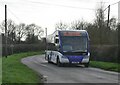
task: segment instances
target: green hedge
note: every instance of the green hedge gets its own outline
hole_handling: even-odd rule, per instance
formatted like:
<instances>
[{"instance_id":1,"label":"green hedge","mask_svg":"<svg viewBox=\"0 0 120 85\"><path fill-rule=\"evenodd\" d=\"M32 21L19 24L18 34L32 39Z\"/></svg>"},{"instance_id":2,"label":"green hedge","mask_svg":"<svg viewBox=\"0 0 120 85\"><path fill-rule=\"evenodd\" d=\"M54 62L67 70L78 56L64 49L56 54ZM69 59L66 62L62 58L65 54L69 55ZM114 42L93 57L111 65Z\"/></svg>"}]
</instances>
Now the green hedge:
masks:
<instances>
[{"instance_id":1,"label":"green hedge","mask_svg":"<svg viewBox=\"0 0 120 85\"><path fill-rule=\"evenodd\" d=\"M110 62L117 62L118 58L118 46L116 45L90 45L91 60L100 61L104 61L107 62L105 61ZM8 49L8 54L10 55L16 53L26 52L31 51L41 51L45 50L45 43L42 43L38 44L15 44L13 48L12 48L9 44ZM2 47L2 49L3 47L2 52L3 57L5 54L5 45L3 45ZM12 50L13 49L13 52Z\"/></svg>"},{"instance_id":2,"label":"green hedge","mask_svg":"<svg viewBox=\"0 0 120 85\"><path fill-rule=\"evenodd\" d=\"M7 46L7 54L9 55L17 53L25 52L34 51L41 51L45 50L45 44L40 44L42 43L38 44L16 44L12 46L10 45ZM2 45L2 56L5 56L5 45Z\"/></svg>"},{"instance_id":3,"label":"green hedge","mask_svg":"<svg viewBox=\"0 0 120 85\"><path fill-rule=\"evenodd\" d=\"M99 45L91 45L90 48L91 56L91 60L99 61L112 62L116 62L117 64L118 56L118 46L116 45L101 45L103 46Z\"/></svg>"}]
</instances>

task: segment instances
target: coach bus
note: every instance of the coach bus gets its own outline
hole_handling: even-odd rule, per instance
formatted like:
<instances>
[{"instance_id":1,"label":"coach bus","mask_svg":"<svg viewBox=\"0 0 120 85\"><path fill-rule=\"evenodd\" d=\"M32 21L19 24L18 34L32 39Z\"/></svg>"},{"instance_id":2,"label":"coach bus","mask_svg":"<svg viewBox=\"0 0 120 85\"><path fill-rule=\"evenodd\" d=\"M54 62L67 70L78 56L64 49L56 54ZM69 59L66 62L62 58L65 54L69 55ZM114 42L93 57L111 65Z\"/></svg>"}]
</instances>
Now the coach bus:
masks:
<instances>
[{"instance_id":1,"label":"coach bus","mask_svg":"<svg viewBox=\"0 0 120 85\"><path fill-rule=\"evenodd\" d=\"M59 66L60 66L67 63L70 64L74 64L72 63L78 64L82 64L86 67L90 66L89 65L90 56L89 47L89 36L86 30L74 30L70 31L66 30L58 30L56 31L52 34L47 36L46 38L47 44L47 49L45 51L45 59L49 62L47 63L52 63L50 62L57 64Z\"/></svg>"}]
</instances>

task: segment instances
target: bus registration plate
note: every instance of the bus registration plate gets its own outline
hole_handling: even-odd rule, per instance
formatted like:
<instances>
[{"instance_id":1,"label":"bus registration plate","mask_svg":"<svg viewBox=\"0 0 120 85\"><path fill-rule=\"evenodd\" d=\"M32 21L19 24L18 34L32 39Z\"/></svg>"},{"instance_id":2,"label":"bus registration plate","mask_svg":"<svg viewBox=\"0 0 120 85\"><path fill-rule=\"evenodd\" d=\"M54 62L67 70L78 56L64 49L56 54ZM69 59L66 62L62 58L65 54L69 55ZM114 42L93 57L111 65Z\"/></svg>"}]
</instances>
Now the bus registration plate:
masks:
<instances>
[{"instance_id":1,"label":"bus registration plate","mask_svg":"<svg viewBox=\"0 0 120 85\"><path fill-rule=\"evenodd\" d=\"M74 64L80 63L78 62L71 62Z\"/></svg>"}]
</instances>

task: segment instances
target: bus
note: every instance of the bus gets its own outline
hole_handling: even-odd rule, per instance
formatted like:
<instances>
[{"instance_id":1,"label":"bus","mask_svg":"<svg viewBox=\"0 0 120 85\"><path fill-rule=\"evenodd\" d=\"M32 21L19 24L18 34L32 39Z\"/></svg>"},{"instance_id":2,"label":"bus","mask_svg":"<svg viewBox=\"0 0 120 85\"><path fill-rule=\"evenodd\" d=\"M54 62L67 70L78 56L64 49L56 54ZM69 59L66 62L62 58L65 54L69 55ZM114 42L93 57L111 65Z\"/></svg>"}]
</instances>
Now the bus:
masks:
<instances>
[{"instance_id":1,"label":"bus","mask_svg":"<svg viewBox=\"0 0 120 85\"><path fill-rule=\"evenodd\" d=\"M89 65L90 58L89 43L89 39L90 41L88 33L86 30L70 30L72 31L66 30L58 30L56 31L52 34L47 36L46 38L47 46L45 52L45 59L49 62L47 63L52 63L50 62L57 64L58 66L62 66L64 64L81 64L85 66L86 67L90 66Z\"/></svg>"}]
</instances>

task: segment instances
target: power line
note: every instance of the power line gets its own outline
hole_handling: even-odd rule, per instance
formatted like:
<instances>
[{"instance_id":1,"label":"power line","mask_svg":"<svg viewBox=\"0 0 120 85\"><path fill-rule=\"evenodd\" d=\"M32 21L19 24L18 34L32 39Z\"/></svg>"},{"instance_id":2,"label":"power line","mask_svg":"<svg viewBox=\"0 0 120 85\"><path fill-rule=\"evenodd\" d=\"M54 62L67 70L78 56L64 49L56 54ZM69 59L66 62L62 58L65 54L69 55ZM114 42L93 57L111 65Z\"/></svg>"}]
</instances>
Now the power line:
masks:
<instances>
[{"instance_id":1,"label":"power line","mask_svg":"<svg viewBox=\"0 0 120 85\"><path fill-rule=\"evenodd\" d=\"M114 5L120 3L118 2L120 1L116 2L110 5Z\"/></svg>"},{"instance_id":2,"label":"power line","mask_svg":"<svg viewBox=\"0 0 120 85\"><path fill-rule=\"evenodd\" d=\"M92 10L96 10L94 9L88 8L84 8L80 7L70 6L58 4L49 3L43 2L37 2L26 0L28 2L36 4L49 5L51 5L63 7L72 8L83 9Z\"/></svg>"},{"instance_id":3,"label":"power line","mask_svg":"<svg viewBox=\"0 0 120 85\"><path fill-rule=\"evenodd\" d=\"M28 2L34 4L40 4L45 5L49 6L47 5L52 6L56 6L69 8L79 9L90 10L94 11L96 9L89 8L85 8L73 6L66 5L56 4L44 2L37 2L26 0L23 1ZM29 3L24 3L27 4ZM20 2L19 4L21 4ZM17 2L17 4L18 4L18 3ZM22 4L23 4L23 3L22 2ZM31 5L30 4L30 6L31 6Z\"/></svg>"},{"instance_id":4,"label":"power line","mask_svg":"<svg viewBox=\"0 0 120 85\"><path fill-rule=\"evenodd\" d=\"M107 7L102 11L104 12L108 7Z\"/></svg>"},{"instance_id":5,"label":"power line","mask_svg":"<svg viewBox=\"0 0 120 85\"><path fill-rule=\"evenodd\" d=\"M116 2L112 4L110 4L110 6L114 5L120 3L118 2L120 1ZM102 11L105 11L109 6L108 6Z\"/></svg>"},{"instance_id":6,"label":"power line","mask_svg":"<svg viewBox=\"0 0 120 85\"><path fill-rule=\"evenodd\" d=\"M7 7L7 9L18 21L21 22L21 20L10 10L11 9ZM0 5L2 7L3 7L1 3Z\"/></svg>"},{"instance_id":7,"label":"power line","mask_svg":"<svg viewBox=\"0 0 120 85\"><path fill-rule=\"evenodd\" d=\"M105 8L104 12L108 7L108 16L107 27L109 27L109 23L110 11L110 6L114 5L119 3L119 0L118 2L111 4L106 8Z\"/></svg>"},{"instance_id":8,"label":"power line","mask_svg":"<svg viewBox=\"0 0 120 85\"><path fill-rule=\"evenodd\" d=\"M9 8L8 8L7 8L10 13L20 22L22 21L12 12Z\"/></svg>"}]
</instances>

